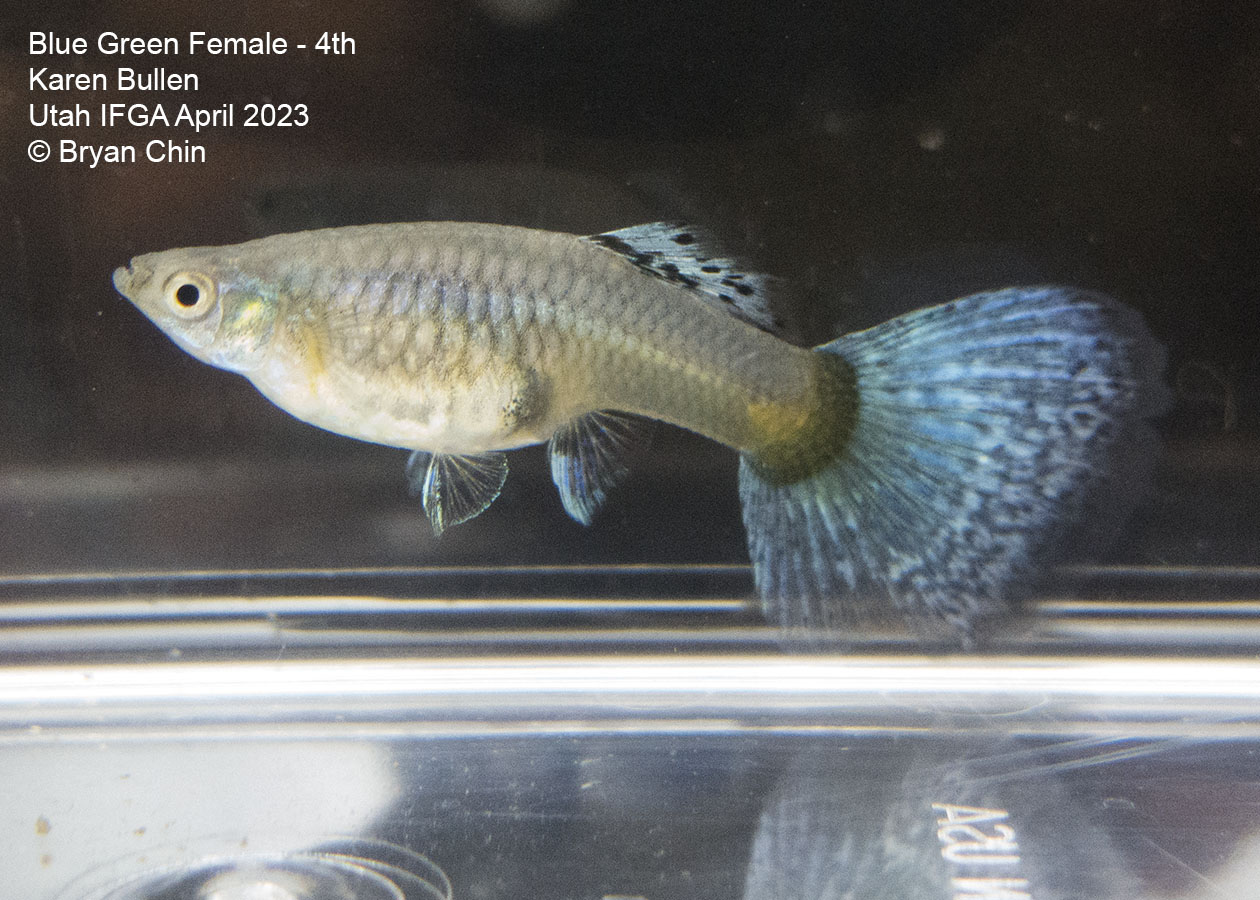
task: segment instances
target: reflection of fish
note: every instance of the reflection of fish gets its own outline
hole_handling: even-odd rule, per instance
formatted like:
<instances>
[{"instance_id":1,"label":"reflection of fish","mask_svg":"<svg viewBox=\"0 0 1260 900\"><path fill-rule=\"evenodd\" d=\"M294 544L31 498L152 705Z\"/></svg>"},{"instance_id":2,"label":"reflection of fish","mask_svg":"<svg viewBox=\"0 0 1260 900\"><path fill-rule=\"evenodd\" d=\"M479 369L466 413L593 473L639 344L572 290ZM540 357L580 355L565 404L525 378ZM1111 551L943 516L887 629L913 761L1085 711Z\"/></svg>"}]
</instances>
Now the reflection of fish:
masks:
<instances>
[{"instance_id":1,"label":"reflection of fish","mask_svg":"<svg viewBox=\"0 0 1260 900\"><path fill-rule=\"evenodd\" d=\"M409 467L435 531L478 515L496 498L508 470L502 450L548 440L553 477L569 515L588 523L626 469L625 458L640 434L635 415L665 420L729 445L741 453L740 489L755 578L768 613L781 624L838 628L904 613L917 623L968 635L976 617L995 611L1032 565L1036 551L1073 516L1128 423L1144 414L1142 383L1159 370L1159 352L1134 313L1095 293L1059 288L1005 289L922 310L809 350L778 339L765 297L770 281L717 256L694 230L659 223L586 238L519 228L459 223L419 223L354 227L280 235L233 246L180 249L140 256L114 274L115 286L182 347L205 362L244 374L272 401L301 419L342 434L415 450Z\"/></svg>"},{"instance_id":2,"label":"reflection of fish","mask_svg":"<svg viewBox=\"0 0 1260 900\"><path fill-rule=\"evenodd\" d=\"M838 756L830 746L805 752L792 762L762 812L750 855L743 900L953 900L960 898L1023 900L1138 900L1143 894L1094 809L1082 804L1073 794L1069 770L1160 752L1160 745L1134 745L1057 765L1041 761L1064 752L1051 745L1041 748L993 735L970 747L949 746L911 754L900 744L865 757L859 748Z\"/></svg>"}]
</instances>

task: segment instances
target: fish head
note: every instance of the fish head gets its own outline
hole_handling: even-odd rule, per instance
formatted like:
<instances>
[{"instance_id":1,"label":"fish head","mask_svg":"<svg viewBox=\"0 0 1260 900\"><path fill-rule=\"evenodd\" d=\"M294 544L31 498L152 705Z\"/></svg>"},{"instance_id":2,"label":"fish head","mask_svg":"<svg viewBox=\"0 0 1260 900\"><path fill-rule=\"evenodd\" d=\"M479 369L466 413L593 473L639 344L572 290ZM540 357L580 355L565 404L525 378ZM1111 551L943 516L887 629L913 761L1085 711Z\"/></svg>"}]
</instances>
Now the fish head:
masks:
<instances>
[{"instance_id":1,"label":"fish head","mask_svg":"<svg viewBox=\"0 0 1260 900\"><path fill-rule=\"evenodd\" d=\"M113 272L114 287L185 351L205 362L230 371L247 372L262 366L272 341L280 300L277 292L262 280L252 277L218 248L187 248L140 255Z\"/></svg>"}]
</instances>

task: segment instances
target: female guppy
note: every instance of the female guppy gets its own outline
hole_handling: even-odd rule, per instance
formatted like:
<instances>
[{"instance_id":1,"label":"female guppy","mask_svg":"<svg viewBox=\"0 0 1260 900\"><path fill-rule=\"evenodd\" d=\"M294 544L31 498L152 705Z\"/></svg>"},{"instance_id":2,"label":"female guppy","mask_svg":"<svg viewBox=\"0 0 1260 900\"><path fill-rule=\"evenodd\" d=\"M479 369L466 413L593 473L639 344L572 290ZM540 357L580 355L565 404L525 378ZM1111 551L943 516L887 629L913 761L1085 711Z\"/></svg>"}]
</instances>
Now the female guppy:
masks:
<instances>
[{"instance_id":1,"label":"female guppy","mask_svg":"<svg viewBox=\"0 0 1260 900\"><path fill-rule=\"evenodd\" d=\"M178 249L139 256L113 274L116 288L186 351L210 364L246 375L272 402L306 422L355 438L414 450L407 466L435 532L478 515L496 498L507 474L503 450L548 441L552 475L568 514L586 525L625 471L644 416L678 425L728 445L740 453L739 487L755 581L767 615L781 624L834 630L905 617L922 630L969 636L980 618L1003 610L1113 460L1123 432L1152 410L1144 395L1160 367L1160 352L1135 313L1098 294L1066 288L1012 288L965 297L808 350L779 339L766 299L770 278L739 270L694 230L665 222L585 237L506 226L436 222L348 227L274 236L231 246Z\"/></svg>"}]
</instances>

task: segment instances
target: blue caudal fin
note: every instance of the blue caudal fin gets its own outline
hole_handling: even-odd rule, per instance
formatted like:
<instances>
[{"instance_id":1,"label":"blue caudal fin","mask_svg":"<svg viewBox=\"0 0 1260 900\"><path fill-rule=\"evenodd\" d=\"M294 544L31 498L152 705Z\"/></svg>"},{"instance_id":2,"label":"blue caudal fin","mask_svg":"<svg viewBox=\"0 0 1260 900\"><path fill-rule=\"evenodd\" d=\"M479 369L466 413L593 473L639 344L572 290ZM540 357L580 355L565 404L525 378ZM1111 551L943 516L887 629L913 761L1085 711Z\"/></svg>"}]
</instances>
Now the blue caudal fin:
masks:
<instances>
[{"instance_id":1,"label":"blue caudal fin","mask_svg":"<svg viewBox=\"0 0 1260 900\"><path fill-rule=\"evenodd\" d=\"M813 474L784 485L765 478L755 458L741 458L740 492L756 582L767 617L783 626L841 631L907 619L919 633L969 640L980 623L1021 598L1038 566L1104 479L1145 418L1160 411L1163 354L1135 312L1098 293L1041 286L983 293L912 313L816 348L816 352L840 356L852 368L857 396L856 422L845 446Z\"/></svg>"}]
</instances>

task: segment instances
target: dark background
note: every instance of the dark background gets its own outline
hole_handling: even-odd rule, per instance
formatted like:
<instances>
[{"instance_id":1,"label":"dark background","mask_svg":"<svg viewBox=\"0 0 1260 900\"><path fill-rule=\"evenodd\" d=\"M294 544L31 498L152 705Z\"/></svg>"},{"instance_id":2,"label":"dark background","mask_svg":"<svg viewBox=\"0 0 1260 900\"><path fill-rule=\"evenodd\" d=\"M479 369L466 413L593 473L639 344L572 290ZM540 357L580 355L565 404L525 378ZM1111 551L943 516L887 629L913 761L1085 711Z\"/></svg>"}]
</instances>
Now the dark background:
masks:
<instances>
[{"instance_id":1,"label":"dark background","mask_svg":"<svg viewBox=\"0 0 1260 900\"><path fill-rule=\"evenodd\" d=\"M326 225L427 218L480 219L588 233L660 218L687 218L718 233L733 253L796 284L783 312L802 341L817 341L925 303L1015 282L1065 281L1102 289L1139 308L1168 350L1173 407L1158 424L1154 479L1092 557L1124 566L1086 594L1148 599L1220 599L1253 589L1260 530L1260 327L1260 4L1177 0L630 2L626 0L216 0L96 0L24 5L0 0L0 541L0 598L14 608L63 599L167 598L181 592L259 595L352 594L352 578L174 577L191 571L467 564L489 571L391 580L401 596L594 594L752 597L751 579L731 568L654 579L627 565L745 562L732 452L666 427L592 529L564 516L539 448L514 453L505 494L483 516L435 540L403 481L404 452L326 434L280 413L246 382L187 357L112 290L110 271L140 252ZM936 739L809 729L789 740L753 719L709 724L715 734L599 734L399 740L390 760L399 793L373 833L432 854L465 896L737 896L757 820L797 745L816 743L837 766L831 793L859 800L828 836L871 841L901 800L916 746ZM1088 845L1104 829L1154 895L1189 896L1217 873L1253 829L1256 792L1244 744L1205 743L1106 766L1063 765L1073 838ZM162 66L202 77L197 95L80 97L81 102L308 103L313 121L307 129L170 132L208 147L206 164L71 166L27 161L29 102L76 100L28 92L30 65L80 72ZM281 34L294 44L344 29L357 43L355 56L29 58L27 34L182 36L194 29L221 35ZM83 784L102 746L54 727L49 783ZM169 791L171 805L259 775L226 739L188 797ZM185 632L148 637L160 654L209 655L235 639L213 619L200 652ZM1107 846L1100 839L1089 855L1027 841L1025 855L1052 854L1055 871L1087 870ZM608 563L596 579L512 571L514 563ZM597 613L533 621L598 632L643 622ZM1229 705L1203 710L1211 734L1246 734L1247 713ZM292 614L259 651L283 657L299 628L325 623ZM159 710L170 747L198 746L181 709ZM143 142L166 131L67 131L82 141ZM416 653L461 651L440 621ZM405 620L365 615L353 647ZM350 733L378 713L346 698ZM156 766L117 792L169 783ZM97 841L107 849L128 817L125 803ZM252 704L247 721L278 721L285 709ZM81 653L88 629L69 629L57 646ZM18 623L2 643L41 648ZM1071 596L1079 580L1068 574L1050 596ZM987 749L953 743L941 760ZM179 833L155 827L136 849ZM277 731L285 747L301 747L301 732ZM301 771L312 785L339 773ZM1014 788L1044 795L1036 777ZM1053 764L1019 760L1047 777Z\"/></svg>"},{"instance_id":2,"label":"dark background","mask_svg":"<svg viewBox=\"0 0 1260 900\"><path fill-rule=\"evenodd\" d=\"M1260 10L1248 2L946 2L918 0L783 3L392 0L184 3L70 2L0 14L0 252L0 569L10 574L102 570L523 562L740 562L744 557L730 452L663 428L647 460L590 531L565 519L538 450L515 453L506 493L483 517L434 541L402 481L403 453L321 433L276 410L244 381L187 358L111 289L110 271L136 253L323 225L424 218L481 219L587 233L662 217L690 219L717 232L733 253L796 284L785 311L802 340L813 342L914 306L1019 281L1066 281L1104 289L1140 309L1167 349L1175 406L1161 422L1156 481L1105 559L1149 565L1248 564L1256 559L1260 263ZM206 164L38 165L26 160L29 102L244 102L308 103L312 124L302 129L64 131L90 142L192 139L207 146ZM356 41L356 55L101 57L95 35L183 36L195 29L219 35L281 34L292 44L342 30ZM36 95L26 89L30 65L68 71L165 68L201 76L198 94ZM28 57L29 30L89 38L86 57Z\"/></svg>"}]
</instances>

